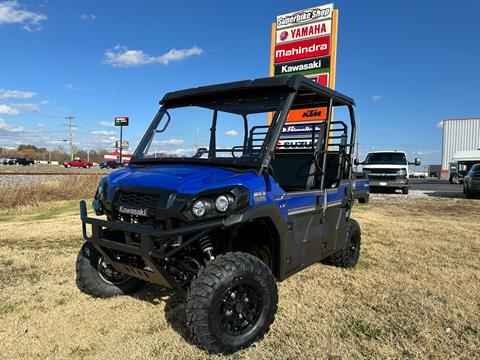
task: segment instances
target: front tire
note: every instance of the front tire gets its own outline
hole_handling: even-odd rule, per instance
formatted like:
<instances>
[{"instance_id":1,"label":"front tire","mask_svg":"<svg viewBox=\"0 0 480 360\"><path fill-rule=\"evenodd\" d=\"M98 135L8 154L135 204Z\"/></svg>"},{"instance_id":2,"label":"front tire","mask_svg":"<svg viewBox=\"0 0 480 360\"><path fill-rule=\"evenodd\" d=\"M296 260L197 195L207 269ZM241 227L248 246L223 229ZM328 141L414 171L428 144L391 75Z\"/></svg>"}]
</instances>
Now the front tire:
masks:
<instances>
[{"instance_id":1,"label":"front tire","mask_svg":"<svg viewBox=\"0 0 480 360\"><path fill-rule=\"evenodd\" d=\"M218 256L215 260L209 262L205 268L201 269L193 281L187 296L185 312L186 312L187 327L193 339L199 346L212 353L232 353L240 349L244 348L261 339L268 330L273 321L277 310L278 294L275 278L269 268L258 258L250 254L238 252Z\"/></svg>"},{"instance_id":2,"label":"front tire","mask_svg":"<svg viewBox=\"0 0 480 360\"><path fill-rule=\"evenodd\" d=\"M94 297L105 298L133 293L139 290L145 285L142 280L123 274L117 273L103 261L103 257L90 242L85 242L79 252L76 263L76 285L81 291Z\"/></svg>"},{"instance_id":3,"label":"front tire","mask_svg":"<svg viewBox=\"0 0 480 360\"><path fill-rule=\"evenodd\" d=\"M406 188L402 188L402 194L406 195L409 194L409 188L408 187Z\"/></svg>"},{"instance_id":4,"label":"front tire","mask_svg":"<svg viewBox=\"0 0 480 360\"><path fill-rule=\"evenodd\" d=\"M348 227L347 229L345 246L340 250L326 258L324 262L328 264L333 265L338 267L349 268L356 266L357 263L360 256L361 238L361 234L360 227L357 221L353 219L348 219Z\"/></svg>"}]
</instances>

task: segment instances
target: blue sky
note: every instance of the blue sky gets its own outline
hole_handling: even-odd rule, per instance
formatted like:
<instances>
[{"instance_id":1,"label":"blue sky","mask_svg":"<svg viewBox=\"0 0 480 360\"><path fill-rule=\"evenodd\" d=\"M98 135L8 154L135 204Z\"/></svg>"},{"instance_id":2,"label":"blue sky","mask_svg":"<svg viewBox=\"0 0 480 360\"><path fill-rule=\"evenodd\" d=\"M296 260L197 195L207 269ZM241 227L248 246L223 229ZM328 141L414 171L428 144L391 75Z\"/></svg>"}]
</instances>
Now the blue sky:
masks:
<instances>
[{"instance_id":1,"label":"blue sky","mask_svg":"<svg viewBox=\"0 0 480 360\"><path fill-rule=\"evenodd\" d=\"M125 130L125 138L136 144L158 108L158 101L165 92L187 87L266 76L269 70L270 27L276 15L327 3L315 1L244 1L237 3L226 1L59 1L6 1L0 0L0 42L2 49L0 60L0 146L16 146L20 143L32 143L53 148L65 145L61 140L66 139L65 116L75 115L75 144L87 148L112 147L116 129L109 126L117 115L130 116L131 126ZM360 126L360 141L362 154L371 149L403 149L427 163L439 163L441 144L441 129L436 126L444 118L480 116L479 100L480 96L480 1L335 1L340 13L337 74L337 90L355 98ZM193 137L182 138L180 130L169 144L172 150L193 147Z\"/></svg>"}]
</instances>

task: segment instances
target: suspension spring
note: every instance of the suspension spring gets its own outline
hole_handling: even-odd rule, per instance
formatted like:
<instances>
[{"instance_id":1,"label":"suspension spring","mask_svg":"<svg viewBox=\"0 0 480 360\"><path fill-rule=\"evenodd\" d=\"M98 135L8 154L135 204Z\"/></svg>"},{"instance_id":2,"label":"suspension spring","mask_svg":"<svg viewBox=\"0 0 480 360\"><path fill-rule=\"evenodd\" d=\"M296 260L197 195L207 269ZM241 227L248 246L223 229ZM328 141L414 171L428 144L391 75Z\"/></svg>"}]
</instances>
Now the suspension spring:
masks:
<instances>
[{"instance_id":1,"label":"suspension spring","mask_svg":"<svg viewBox=\"0 0 480 360\"><path fill-rule=\"evenodd\" d=\"M199 246L202 251L207 257L208 259L213 260L214 260L213 252L214 248L213 243L209 235L206 235L200 239L199 242Z\"/></svg>"}]
</instances>

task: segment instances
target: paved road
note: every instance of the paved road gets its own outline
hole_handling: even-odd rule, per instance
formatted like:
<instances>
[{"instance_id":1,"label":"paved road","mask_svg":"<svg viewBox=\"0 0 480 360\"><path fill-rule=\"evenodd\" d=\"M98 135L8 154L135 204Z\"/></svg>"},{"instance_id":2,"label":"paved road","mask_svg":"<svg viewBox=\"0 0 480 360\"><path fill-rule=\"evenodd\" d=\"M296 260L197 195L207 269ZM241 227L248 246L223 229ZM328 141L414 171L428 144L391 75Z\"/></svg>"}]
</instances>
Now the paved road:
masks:
<instances>
[{"instance_id":1,"label":"paved road","mask_svg":"<svg viewBox=\"0 0 480 360\"><path fill-rule=\"evenodd\" d=\"M462 193L463 189L463 185L457 185L451 184L448 180L430 179L411 179L410 182L412 190L419 190L430 191L443 192Z\"/></svg>"}]
</instances>

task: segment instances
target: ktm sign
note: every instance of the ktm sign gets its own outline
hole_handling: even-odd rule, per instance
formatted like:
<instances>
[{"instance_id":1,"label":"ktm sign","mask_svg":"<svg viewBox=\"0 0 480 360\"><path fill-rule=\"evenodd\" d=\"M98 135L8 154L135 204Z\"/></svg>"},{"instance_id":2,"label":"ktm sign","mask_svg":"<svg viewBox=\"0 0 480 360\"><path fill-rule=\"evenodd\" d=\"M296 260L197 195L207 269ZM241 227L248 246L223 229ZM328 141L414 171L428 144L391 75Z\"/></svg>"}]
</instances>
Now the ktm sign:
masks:
<instances>
[{"instance_id":1,"label":"ktm sign","mask_svg":"<svg viewBox=\"0 0 480 360\"><path fill-rule=\"evenodd\" d=\"M317 107L313 108L310 108L294 110L290 110L287 116L286 123L298 122L304 122L326 120L327 116L327 107Z\"/></svg>"},{"instance_id":2,"label":"ktm sign","mask_svg":"<svg viewBox=\"0 0 480 360\"><path fill-rule=\"evenodd\" d=\"M328 56L330 53L330 35L323 37L300 41L292 43L288 43L277 45L275 48L275 63L279 63L324 56Z\"/></svg>"}]
</instances>

